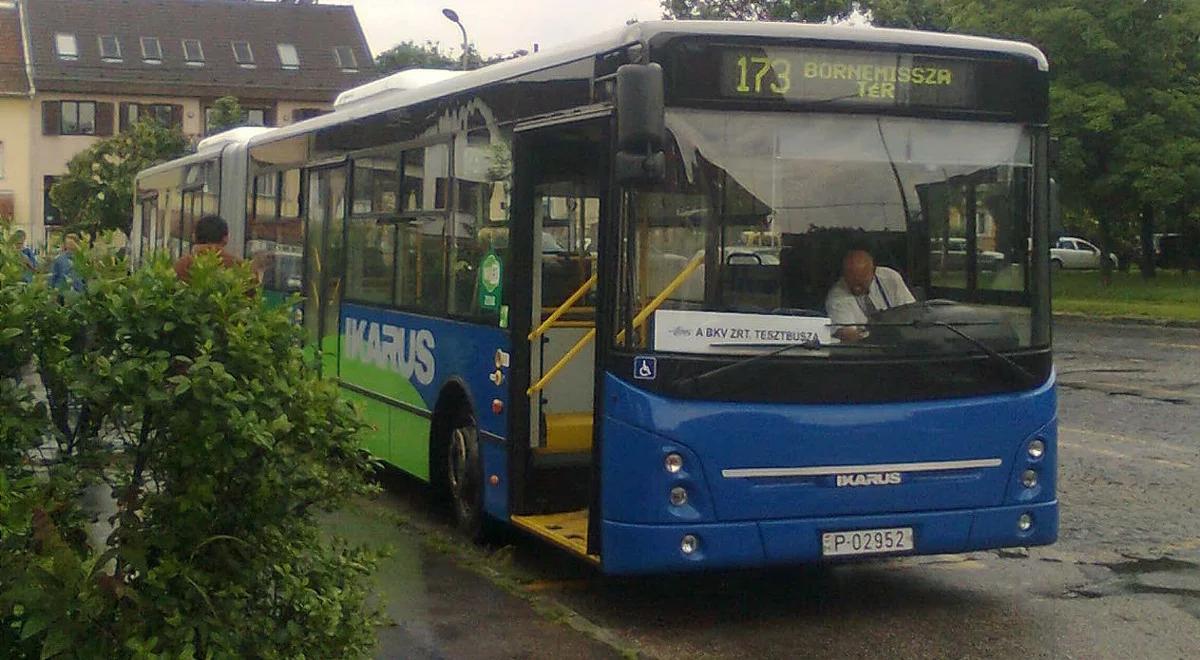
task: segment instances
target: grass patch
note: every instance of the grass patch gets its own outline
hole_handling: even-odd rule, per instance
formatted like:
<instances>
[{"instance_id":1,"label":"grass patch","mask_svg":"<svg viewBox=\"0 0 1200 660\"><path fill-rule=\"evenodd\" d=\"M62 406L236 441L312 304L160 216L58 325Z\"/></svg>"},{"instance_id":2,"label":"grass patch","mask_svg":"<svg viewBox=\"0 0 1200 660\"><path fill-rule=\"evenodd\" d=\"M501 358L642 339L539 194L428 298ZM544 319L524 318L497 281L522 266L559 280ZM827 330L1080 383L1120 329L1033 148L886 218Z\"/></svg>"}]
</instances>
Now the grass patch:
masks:
<instances>
[{"instance_id":1,"label":"grass patch","mask_svg":"<svg viewBox=\"0 0 1200 660\"><path fill-rule=\"evenodd\" d=\"M1191 273L1185 276L1179 271L1159 271L1156 278L1149 280L1142 278L1139 272L1113 272L1111 285L1103 285L1099 271L1076 271L1072 272L1058 272L1053 275L1053 306L1055 311L1101 317L1121 317L1168 321L1200 322L1200 273Z\"/></svg>"}]
</instances>

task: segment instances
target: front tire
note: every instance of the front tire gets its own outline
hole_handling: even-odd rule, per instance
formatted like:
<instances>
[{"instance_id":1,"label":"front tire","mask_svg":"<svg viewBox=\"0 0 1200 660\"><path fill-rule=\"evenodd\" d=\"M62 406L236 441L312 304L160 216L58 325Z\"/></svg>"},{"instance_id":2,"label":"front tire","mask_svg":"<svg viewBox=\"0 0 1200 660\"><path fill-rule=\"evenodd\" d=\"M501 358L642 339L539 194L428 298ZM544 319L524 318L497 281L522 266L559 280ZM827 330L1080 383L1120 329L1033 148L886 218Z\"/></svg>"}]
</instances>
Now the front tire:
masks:
<instances>
[{"instance_id":1,"label":"front tire","mask_svg":"<svg viewBox=\"0 0 1200 660\"><path fill-rule=\"evenodd\" d=\"M1064 266L1062 261L1057 259L1051 260L1051 265L1052 271L1057 272L1063 270Z\"/></svg>"},{"instance_id":2,"label":"front tire","mask_svg":"<svg viewBox=\"0 0 1200 660\"><path fill-rule=\"evenodd\" d=\"M477 428L473 418L468 414L462 414L449 431L446 455L446 479L455 523L458 529L474 541L482 541L484 536L483 485L482 457L479 445Z\"/></svg>"}]
</instances>

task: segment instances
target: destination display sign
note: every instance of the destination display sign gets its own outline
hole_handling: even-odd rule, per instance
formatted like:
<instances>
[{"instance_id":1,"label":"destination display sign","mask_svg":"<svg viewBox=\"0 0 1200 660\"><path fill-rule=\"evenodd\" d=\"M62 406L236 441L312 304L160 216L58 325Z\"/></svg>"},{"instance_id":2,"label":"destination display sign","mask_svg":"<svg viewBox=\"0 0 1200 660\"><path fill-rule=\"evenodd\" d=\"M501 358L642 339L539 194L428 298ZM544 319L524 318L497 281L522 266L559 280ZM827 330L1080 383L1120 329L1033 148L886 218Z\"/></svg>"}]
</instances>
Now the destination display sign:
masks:
<instances>
[{"instance_id":1,"label":"destination display sign","mask_svg":"<svg viewBox=\"0 0 1200 660\"><path fill-rule=\"evenodd\" d=\"M718 94L725 99L776 99L793 103L883 106L916 106L961 109L974 108L978 103L976 61L960 58L906 53L763 47L733 47L720 49Z\"/></svg>"}]
</instances>

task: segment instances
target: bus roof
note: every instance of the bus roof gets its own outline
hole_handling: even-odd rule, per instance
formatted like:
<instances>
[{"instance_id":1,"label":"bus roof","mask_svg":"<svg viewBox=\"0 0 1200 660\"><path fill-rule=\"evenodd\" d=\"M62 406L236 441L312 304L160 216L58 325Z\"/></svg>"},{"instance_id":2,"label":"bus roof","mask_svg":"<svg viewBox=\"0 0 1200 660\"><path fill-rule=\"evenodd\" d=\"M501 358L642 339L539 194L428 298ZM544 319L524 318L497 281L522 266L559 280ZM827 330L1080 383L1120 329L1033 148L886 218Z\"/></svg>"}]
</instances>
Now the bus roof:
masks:
<instances>
[{"instance_id":1,"label":"bus roof","mask_svg":"<svg viewBox=\"0 0 1200 660\"><path fill-rule=\"evenodd\" d=\"M248 142L251 148L401 107L412 105L529 74L633 44L643 43L662 35L729 36L755 36L771 38L809 39L845 43L929 47L978 52L991 52L1028 58L1035 61L1040 71L1048 71L1048 61L1041 51L1027 43L964 35L842 25L777 22L687 21L647 21L608 31L563 47L499 63L419 87L385 92L333 112L252 137Z\"/></svg>"}]
</instances>

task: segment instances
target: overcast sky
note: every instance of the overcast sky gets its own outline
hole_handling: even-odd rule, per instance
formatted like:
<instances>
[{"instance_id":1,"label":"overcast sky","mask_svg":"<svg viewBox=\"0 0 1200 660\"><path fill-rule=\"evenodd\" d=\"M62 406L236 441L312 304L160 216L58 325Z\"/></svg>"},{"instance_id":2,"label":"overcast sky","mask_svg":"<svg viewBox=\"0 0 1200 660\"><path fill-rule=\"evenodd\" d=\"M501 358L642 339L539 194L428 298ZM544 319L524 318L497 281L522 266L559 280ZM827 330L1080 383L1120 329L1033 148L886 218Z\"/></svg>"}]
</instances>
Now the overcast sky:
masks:
<instances>
[{"instance_id":1,"label":"overcast sky","mask_svg":"<svg viewBox=\"0 0 1200 660\"><path fill-rule=\"evenodd\" d=\"M660 0L320 0L327 4L353 4L372 51L377 54L400 42L410 40L420 43L428 40L440 43L444 50L460 53L462 39L460 29L441 14L442 8L449 7L457 11L471 41L485 57L521 49L531 50L536 42L544 49L621 26L629 19L651 20L661 17Z\"/></svg>"}]
</instances>

